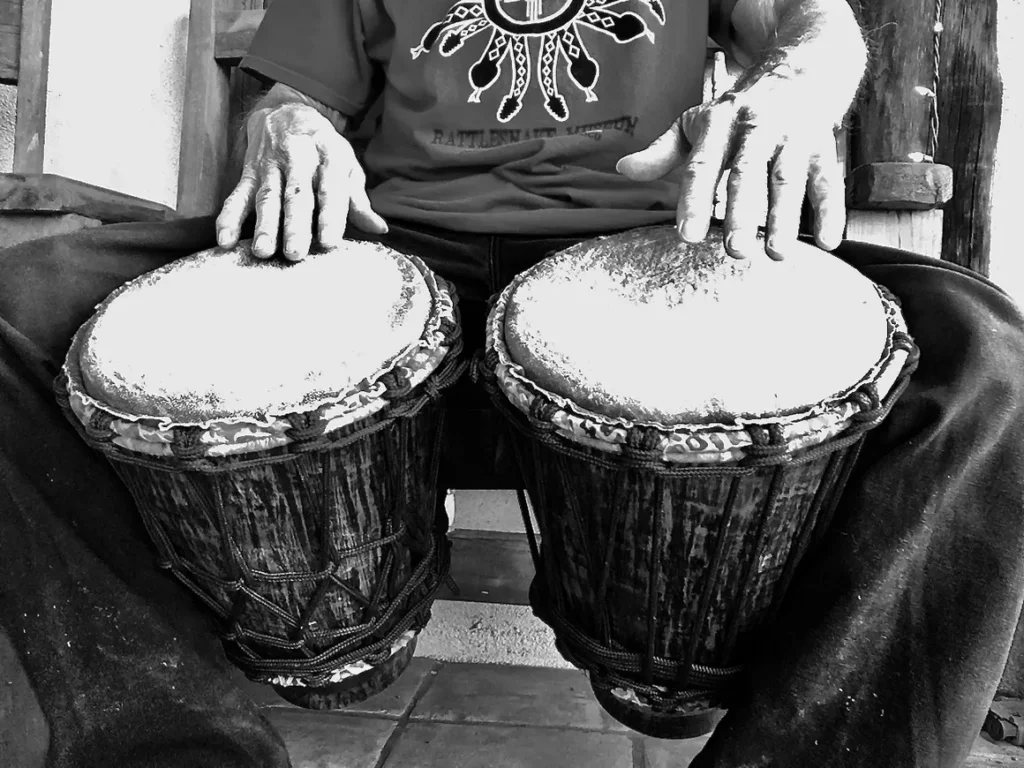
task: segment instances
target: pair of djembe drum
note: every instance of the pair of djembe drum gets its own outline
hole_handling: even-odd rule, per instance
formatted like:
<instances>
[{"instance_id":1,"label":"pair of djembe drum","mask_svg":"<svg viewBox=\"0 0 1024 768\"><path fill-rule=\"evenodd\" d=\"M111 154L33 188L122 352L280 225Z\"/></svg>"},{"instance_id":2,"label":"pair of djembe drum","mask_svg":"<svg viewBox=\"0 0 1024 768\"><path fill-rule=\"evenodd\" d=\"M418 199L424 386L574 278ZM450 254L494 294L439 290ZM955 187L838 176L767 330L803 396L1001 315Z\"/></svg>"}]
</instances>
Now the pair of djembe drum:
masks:
<instances>
[{"instance_id":1,"label":"pair of djembe drum","mask_svg":"<svg viewBox=\"0 0 1024 768\"><path fill-rule=\"evenodd\" d=\"M694 736L711 728L761 627L773 618L801 559L825 529L867 432L885 417L916 364L917 354L893 297L836 258L803 244L781 262L726 257L718 232L700 246L684 245L671 227L654 227L581 243L523 272L496 299L488 320L487 345L474 370L511 427L517 458L539 529L539 543L521 495L536 568L530 599L536 614L553 628L560 653L588 673L597 698L613 716L639 731L662 737ZM87 443L106 455L131 491L162 561L218 615L229 658L253 680L273 685L285 699L310 708L342 707L387 687L408 664L448 567L447 521L436 512L444 390L466 371L454 294L417 259L372 244L354 242L295 264L253 259L245 248L199 253L137 279L115 292L77 333L57 385L59 400Z\"/></svg>"}]
</instances>

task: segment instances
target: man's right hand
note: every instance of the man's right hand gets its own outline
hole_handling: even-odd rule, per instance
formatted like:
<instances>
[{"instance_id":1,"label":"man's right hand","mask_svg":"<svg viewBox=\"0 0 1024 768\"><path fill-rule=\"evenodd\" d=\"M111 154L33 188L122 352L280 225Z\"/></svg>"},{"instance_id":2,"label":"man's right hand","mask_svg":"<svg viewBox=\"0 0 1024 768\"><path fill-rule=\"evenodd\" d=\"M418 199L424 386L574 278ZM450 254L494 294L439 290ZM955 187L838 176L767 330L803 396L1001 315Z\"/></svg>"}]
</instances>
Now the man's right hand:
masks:
<instances>
[{"instance_id":1,"label":"man's right hand","mask_svg":"<svg viewBox=\"0 0 1024 768\"><path fill-rule=\"evenodd\" d=\"M367 232L381 234L387 232L386 222L372 210L366 191L366 178L351 146L326 117L311 106L298 103L287 103L272 107L255 109L246 125L248 140L241 178L226 200L216 222L218 244L227 249L238 243L243 222L255 208L256 222L252 252L258 258L270 258L280 250L288 260L301 260L309 253L315 229L318 242L324 249L340 246L350 217L353 224Z\"/></svg>"}]
</instances>

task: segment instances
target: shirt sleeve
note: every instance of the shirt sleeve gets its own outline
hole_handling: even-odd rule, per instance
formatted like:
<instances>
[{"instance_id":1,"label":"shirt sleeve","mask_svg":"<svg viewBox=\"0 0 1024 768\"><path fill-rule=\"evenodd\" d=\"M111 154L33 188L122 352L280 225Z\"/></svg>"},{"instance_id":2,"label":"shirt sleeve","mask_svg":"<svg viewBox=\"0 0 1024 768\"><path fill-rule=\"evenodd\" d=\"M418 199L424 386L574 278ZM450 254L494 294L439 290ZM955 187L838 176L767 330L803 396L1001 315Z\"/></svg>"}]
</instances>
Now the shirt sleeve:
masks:
<instances>
[{"instance_id":1,"label":"shirt sleeve","mask_svg":"<svg viewBox=\"0 0 1024 768\"><path fill-rule=\"evenodd\" d=\"M372 99L376 81L376 65L368 56L366 47L367 31L362 2L358 0L275 0L265 12L264 18L241 65L242 69L259 78L287 85L349 117L359 114Z\"/></svg>"}]
</instances>

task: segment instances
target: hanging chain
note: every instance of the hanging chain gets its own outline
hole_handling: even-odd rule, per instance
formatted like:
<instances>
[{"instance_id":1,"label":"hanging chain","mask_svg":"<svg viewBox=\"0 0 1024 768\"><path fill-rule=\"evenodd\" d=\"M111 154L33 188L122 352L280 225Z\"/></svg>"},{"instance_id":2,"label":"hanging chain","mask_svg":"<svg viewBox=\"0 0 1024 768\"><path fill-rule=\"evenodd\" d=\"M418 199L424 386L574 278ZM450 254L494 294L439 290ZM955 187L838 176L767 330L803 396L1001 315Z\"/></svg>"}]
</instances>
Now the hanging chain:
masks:
<instances>
[{"instance_id":1,"label":"hanging chain","mask_svg":"<svg viewBox=\"0 0 1024 768\"><path fill-rule=\"evenodd\" d=\"M935 0L935 19L933 29L933 75L931 101L930 132L928 149L929 159L934 161L938 146L939 119L938 102L938 95L940 79L941 57L941 50L940 43L943 26L942 22L943 0Z\"/></svg>"}]
</instances>

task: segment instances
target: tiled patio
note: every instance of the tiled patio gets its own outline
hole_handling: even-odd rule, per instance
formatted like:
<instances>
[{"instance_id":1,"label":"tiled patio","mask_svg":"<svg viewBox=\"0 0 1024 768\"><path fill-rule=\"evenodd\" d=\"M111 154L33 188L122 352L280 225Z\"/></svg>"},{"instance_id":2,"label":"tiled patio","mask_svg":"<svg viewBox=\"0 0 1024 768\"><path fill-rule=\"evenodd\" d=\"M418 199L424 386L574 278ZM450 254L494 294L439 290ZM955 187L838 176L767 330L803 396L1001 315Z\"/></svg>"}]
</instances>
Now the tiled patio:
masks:
<instances>
[{"instance_id":1,"label":"tiled patio","mask_svg":"<svg viewBox=\"0 0 1024 768\"><path fill-rule=\"evenodd\" d=\"M377 697L342 711L310 712L285 703L268 687L246 684L287 743L295 768L670 768L685 768L707 740L664 741L642 737L614 721L598 706L583 675L575 671L533 667L440 662L418 657L397 683ZM1024 766L1024 748L994 743L986 736L979 736L968 767Z\"/></svg>"}]
</instances>

